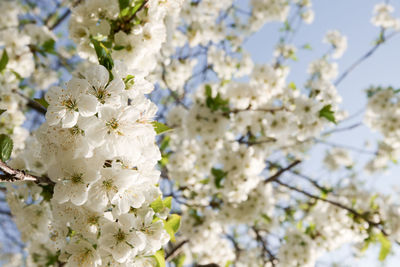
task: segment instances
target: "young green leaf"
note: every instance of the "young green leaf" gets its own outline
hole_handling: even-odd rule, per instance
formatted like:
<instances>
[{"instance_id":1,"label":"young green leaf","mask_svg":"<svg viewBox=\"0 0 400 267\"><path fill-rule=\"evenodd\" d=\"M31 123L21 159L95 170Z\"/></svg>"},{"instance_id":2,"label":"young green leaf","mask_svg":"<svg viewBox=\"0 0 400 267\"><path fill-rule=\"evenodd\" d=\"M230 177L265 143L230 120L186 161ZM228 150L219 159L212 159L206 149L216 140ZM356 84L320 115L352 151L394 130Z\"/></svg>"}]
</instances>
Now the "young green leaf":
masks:
<instances>
[{"instance_id":1,"label":"young green leaf","mask_svg":"<svg viewBox=\"0 0 400 267\"><path fill-rule=\"evenodd\" d=\"M157 251L155 255L153 255L154 258L156 262L156 267L165 267L166 265L165 261L164 250L162 249L158 251Z\"/></svg>"},{"instance_id":2,"label":"young green leaf","mask_svg":"<svg viewBox=\"0 0 400 267\"><path fill-rule=\"evenodd\" d=\"M103 65L106 68L110 71L111 71L114 65L114 63L108 48L106 46L106 42L102 42L97 40L93 38L91 38L91 41L95 49L97 57L98 57L99 64Z\"/></svg>"},{"instance_id":3,"label":"young green leaf","mask_svg":"<svg viewBox=\"0 0 400 267\"><path fill-rule=\"evenodd\" d=\"M211 172L214 177L214 181L215 185L217 188L221 188L222 186L222 182L226 175L226 174L227 173L220 169L213 168L212 167Z\"/></svg>"},{"instance_id":4,"label":"young green leaf","mask_svg":"<svg viewBox=\"0 0 400 267\"><path fill-rule=\"evenodd\" d=\"M164 227L167 232L170 236L171 242L175 242L175 233L179 230L181 217L180 216L176 214L171 214L168 219L164 221Z\"/></svg>"},{"instance_id":5,"label":"young green leaf","mask_svg":"<svg viewBox=\"0 0 400 267\"><path fill-rule=\"evenodd\" d=\"M51 39L50 39L46 41L45 41L42 46L43 51L51 54L56 54L55 47L55 40Z\"/></svg>"},{"instance_id":6,"label":"young green leaf","mask_svg":"<svg viewBox=\"0 0 400 267\"><path fill-rule=\"evenodd\" d=\"M119 4L120 10L122 10L129 6L130 1L128 0L119 0Z\"/></svg>"},{"instance_id":7,"label":"young green leaf","mask_svg":"<svg viewBox=\"0 0 400 267\"><path fill-rule=\"evenodd\" d=\"M382 233L379 233L377 236L378 240L381 244L381 246L379 254L379 259L380 261L384 261L389 253L390 253L391 249L391 242L387 239L386 235L385 237Z\"/></svg>"},{"instance_id":8,"label":"young green leaf","mask_svg":"<svg viewBox=\"0 0 400 267\"><path fill-rule=\"evenodd\" d=\"M212 89L210 85L206 84L205 87L205 91L206 97L212 97Z\"/></svg>"},{"instance_id":9,"label":"young green leaf","mask_svg":"<svg viewBox=\"0 0 400 267\"><path fill-rule=\"evenodd\" d=\"M127 75L123 80L125 84L126 88L127 89L128 89L132 86L133 86L135 82L134 78L136 77L132 75Z\"/></svg>"},{"instance_id":10,"label":"young green leaf","mask_svg":"<svg viewBox=\"0 0 400 267\"><path fill-rule=\"evenodd\" d=\"M288 86L290 88L293 90L296 90L297 88L295 83L294 82L290 82Z\"/></svg>"},{"instance_id":11,"label":"young green leaf","mask_svg":"<svg viewBox=\"0 0 400 267\"><path fill-rule=\"evenodd\" d=\"M336 124L336 120L334 114L335 113L331 110L332 106L330 105L325 105L319 112L319 117L322 117Z\"/></svg>"},{"instance_id":12,"label":"young green leaf","mask_svg":"<svg viewBox=\"0 0 400 267\"><path fill-rule=\"evenodd\" d=\"M1 115L8 110L4 109L0 109L0 115Z\"/></svg>"},{"instance_id":13,"label":"young green leaf","mask_svg":"<svg viewBox=\"0 0 400 267\"><path fill-rule=\"evenodd\" d=\"M186 255L184 254L180 254L174 258L173 261L176 267L183 267L186 257Z\"/></svg>"},{"instance_id":14,"label":"young green leaf","mask_svg":"<svg viewBox=\"0 0 400 267\"><path fill-rule=\"evenodd\" d=\"M160 122L154 121L152 122L155 132L156 130L157 135L164 133L170 130L173 130L164 124Z\"/></svg>"},{"instance_id":15,"label":"young green leaf","mask_svg":"<svg viewBox=\"0 0 400 267\"><path fill-rule=\"evenodd\" d=\"M312 50L312 49L311 45L307 43L308 44L304 44L302 47L302 49L308 50Z\"/></svg>"},{"instance_id":16,"label":"young green leaf","mask_svg":"<svg viewBox=\"0 0 400 267\"><path fill-rule=\"evenodd\" d=\"M163 206L169 208L167 209L171 209L172 205L172 198L171 196L166 198L161 202L163 202Z\"/></svg>"},{"instance_id":17,"label":"young green leaf","mask_svg":"<svg viewBox=\"0 0 400 267\"><path fill-rule=\"evenodd\" d=\"M154 211L156 213L161 212L163 210L164 206L163 202L161 198L162 197L158 197L157 199L150 204L150 206Z\"/></svg>"},{"instance_id":18,"label":"young green leaf","mask_svg":"<svg viewBox=\"0 0 400 267\"><path fill-rule=\"evenodd\" d=\"M35 98L34 100L45 108L47 109L49 105L45 99L43 98Z\"/></svg>"},{"instance_id":19,"label":"young green leaf","mask_svg":"<svg viewBox=\"0 0 400 267\"><path fill-rule=\"evenodd\" d=\"M6 162L11 156L12 151L13 147L13 142L11 138L9 136L4 134L0 134L0 160L4 162Z\"/></svg>"},{"instance_id":20,"label":"young green leaf","mask_svg":"<svg viewBox=\"0 0 400 267\"><path fill-rule=\"evenodd\" d=\"M2 56L0 60L0 71L3 71L5 69L9 59L8 56L6 49L4 49L3 52Z\"/></svg>"}]
</instances>

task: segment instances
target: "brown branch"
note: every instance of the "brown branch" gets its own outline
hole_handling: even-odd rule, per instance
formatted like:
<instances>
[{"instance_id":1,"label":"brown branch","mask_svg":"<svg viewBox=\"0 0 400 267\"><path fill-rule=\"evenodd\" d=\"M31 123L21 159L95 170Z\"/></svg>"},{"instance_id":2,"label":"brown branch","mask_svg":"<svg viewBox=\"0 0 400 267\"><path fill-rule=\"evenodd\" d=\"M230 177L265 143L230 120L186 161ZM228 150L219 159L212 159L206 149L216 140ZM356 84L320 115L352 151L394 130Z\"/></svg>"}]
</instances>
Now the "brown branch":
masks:
<instances>
[{"instance_id":1,"label":"brown branch","mask_svg":"<svg viewBox=\"0 0 400 267\"><path fill-rule=\"evenodd\" d=\"M354 151L358 153L365 154L376 155L377 153L378 152L363 149L349 145L343 144L334 143L329 141L327 141L320 139L315 138L314 141L317 143L323 144L328 146L341 148L350 150Z\"/></svg>"},{"instance_id":2,"label":"brown branch","mask_svg":"<svg viewBox=\"0 0 400 267\"><path fill-rule=\"evenodd\" d=\"M48 16L45 20L45 25L51 30L53 30L59 26L71 13L71 9L69 8L67 8L67 10L51 25L49 25L49 23L52 18L52 17L56 15L56 13L54 13ZM76 0L72 5L72 7L76 7L78 5L83 1L81 0Z\"/></svg>"},{"instance_id":3,"label":"brown branch","mask_svg":"<svg viewBox=\"0 0 400 267\"><path fill-rule=\"evenodd\" d=\"M230 111L225 113L227 114L232 113L236 113L252 111L261 112L267 112L274 113L274 112L286 110L286 108L285 107L269 108L261 108L251 109L250 107L246 109L234 109L228 110Z\"/></svg>"},{"instance_id":4,"label":"brown branch","mask_svg":"<svg viewBox=\"0 0 400 267\"><path fill-rule=\"evenodd\" d=\"M259 241L262 245L263 251L267 253L269 258L269 262L271 263L272 267L275 267L277 259L276 258L270 250L265 243L264 239L262 237L257 229L253 227L254 228L252 228L256 235L257 241Z\"/></svg>"},{"instance_id":5,"label":"brown branch","mask_svg":"<svg viewBox=\"0 0 400 267\"><path fill-rule=\"evenodd\" d=\"M275 181L285 172L291 169L300 163L301 163L301 160L296 160L293 162L288 166L284 168L279 169L276 173L265 180L264 183L267 183Z\"/></svg>"},{"instance_id":6,"label":"brown branch","mask_svg":"<svg viewBox=\"0 0 400 267\"><path fill-rule=\"evenodd\" d=\"M386 37L384 37L384 30L382 30L381 33L381 39L366 53L357 60L345 71L342 74L334 83L335 86L338 86L347 76L363 62L367 59L374 54L374 53L379 47L398 33L399 32L395 32L390 35Z\"/></svg>"},{"instance_id":7,"label":"brown branch","mask_svg":"<svg viewBox=\"0 0 400 267\"><path fill-rule=\"evenodd\" d=\"M175 258L181 251L183 247L183 245L187 243L188 241L189 240L185 240L183 241L176 246L177 247L172 248L172 250L166 254L165 259L167 261L169 261Z\"/></svg>"},{"instance_id":8,"label":"brown branch","mask_svg":"<svg viewBox=\"0 0 400 267\"><path fill-rule=\"evenodd\" d=\"M31 108L41 114L46 114L47 110L41 105L35 101L19 91L18 89L13 89L12 91L17 94L23 98L27 101L27 106Z\"/></svg>"},{"instance_id":9,"label":"brown branch","mask_svg":"<svg viewBox=\"0 0 400 267\"><path fill-rule=\"evenodd\" d=\"M4 174L0 176L0 182L4 182L25 181L31 181L36 183L53 184L55 184L47 177L40 177L31 175L22 170L20 170L12 168L2 161L0 159L0 169Z\"/></svg>"},{"instance_id":10,"label":"brown branch","mask_svg":"<svg viewBox=\"0 0 400 267\"><path fill-rule=\"evenodd\" d=\"M320 197L307 192L295 187L289 185L277 179L276 178L275 182L291 190L302 194L310 198L328 203L332 205L345 210L354 215L354 216L363 220L369 225L378 229L386 236L388 236L387 232L382 228L382 223L381 221L377 222L372 221L368 218L366 213L361 214L354 209L347 206L341 203L325 198Z\"/></svg>"},{"instance_id":11,"label":"brown branch","mask_svg":"<svg viewBox=\"0 0 400 267\"><path fill-rule=\"evenodd\" d=\"M330 189L320 185L319 184L317 181L295 170L289 170L289 172L303 179L308 181L309 182L315 187L319 189L320 191L325 192L330 192L331 190Z\"/></svg>"}]
</instances>

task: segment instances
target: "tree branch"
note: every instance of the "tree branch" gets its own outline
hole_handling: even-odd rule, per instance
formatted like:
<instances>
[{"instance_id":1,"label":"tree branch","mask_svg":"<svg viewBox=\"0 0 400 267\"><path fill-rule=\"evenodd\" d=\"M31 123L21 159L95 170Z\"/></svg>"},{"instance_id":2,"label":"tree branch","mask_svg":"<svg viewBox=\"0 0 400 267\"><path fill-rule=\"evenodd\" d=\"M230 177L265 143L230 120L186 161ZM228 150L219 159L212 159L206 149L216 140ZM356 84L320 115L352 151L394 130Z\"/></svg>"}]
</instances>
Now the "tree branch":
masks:
<instances>
[{"instance_id":1,"label":"tree branch","mask_svg":"<svg viewBox=\"0 0 400 267\"><path fill-rule=\"evenodd\" d=\"M399 32L395 32L393 33L387 37L381 37L383 39L381 40L379 40L375 46L374 46L362 56L351 65L334 83L335 86L338 86L346 77L364 61L370 57L379 47L398 33ZM381 36L383 36L384 33L382 29L381 34Z\"/></svg>"},{"instance_id":2,"label":"tree branch","mask_svg":"<svg viewBox=\"0 0 400 267\"><path fill-rule=\"evenodd\" d=\"M23 98L27 101L27 106L31 108L39 113L44 114L42 115L46 114L47 110L41 105L18 90L19 89L14 89L11 91L15 93L16 94L17 94Z\"/></svg>"},{"instance_id":3,"label":"tree branch","mask_svg":"<svg viewBox=\"0 0 400 267\"><path fill-rule=\"evenodd\" d=\"M166 254L165 259L167 261L169 261L175 258L181 251L183 247L183 245L187 243L188 241L189 240L184 240L175 247L173 248L172 249L169 253Z\"/></svg>"},{"instance_id":4,"label":"tree branch","mask_svg":"<svg viewBox=\"0 0 400 267\"><path fill-rule=\"evenodd\" d=\"M381 221L377 222L372 221L368 218L366 217L365 213L363 214L360 213L356 211L356 210L336 201L314 195L310 193L289 185L277 179L276 178L275 182L291 190L302 194L310 198L328 203L332 205L345 210L357 217L365 221L369 225L378 229L386 236L388 236L387 232L382 228L382 223Z\"/></svg>"},{"instance_id":5,"label":"tree branch","mask_svg":"<svg viewBox=\"0 0 400 267\"><path fill-rule=\"evenodd\" d=\"M31 181L36 183L55 184L47 177L40 177L31 175L26 173L25 171L12 168L2 161L0 159L0 169L4 174L5 175L0 175L0 182L4 182L25 181Z\"/></svg>"},{"instance_id":6,"label":"tree branch","mask_svg":"<svg viewBox=\"0 0 400 267\"><path fill-rule=\"evenodd\" d=\"M275 267L276 265L276 258L267 246L264 241L264 240L257 229L253 227L254 228L252 228L256 235L257 241L259 241L262 245L263 251L267 253L269 258L269 262L271 263L272 267Z\"/></svg>"},{"instance_id":7,"label":"tree branch","mask_svg":"<svg viewBox=\"0 0 400 267\"><path fill-rule=\"evenodd\" d=\"M265 180L264 183L267 183L275 181L285 172L291 169L300 163L301 163L301 160L296 160L293 162L288 166L284 168L279 169L276 173Z\"/></svg>"}]
</instances>

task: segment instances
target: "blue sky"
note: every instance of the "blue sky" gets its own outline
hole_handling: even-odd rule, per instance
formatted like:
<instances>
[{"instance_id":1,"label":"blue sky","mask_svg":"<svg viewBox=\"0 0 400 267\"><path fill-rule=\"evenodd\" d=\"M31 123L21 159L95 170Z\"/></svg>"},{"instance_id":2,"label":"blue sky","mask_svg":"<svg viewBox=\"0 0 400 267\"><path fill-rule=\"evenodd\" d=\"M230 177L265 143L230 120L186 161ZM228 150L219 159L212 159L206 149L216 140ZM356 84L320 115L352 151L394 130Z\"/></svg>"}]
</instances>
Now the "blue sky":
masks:
<instances>
[{"instance_id":1,"label":"blue sky","mask_svg":"<svg viewBox=\"0 0 400 267\"><path fill-rule=\"evenodd\" d=\"M290 64L291 70L288 81L294 81L298 86L302 85L307 78L306 70L309 63L324 54L328 50L329 46L321 42L327 30L337 29L348 37L348 49L342 58L337 61L339 65L339 73L341 73L373 46L373 42L379 35L379 29L373 26L370 22L374 5L383 1L371 0L313 0L313 6L316 16L312 25L302 25L293 42L299 47L307 43L311 44L313 51L299 49L297 56L299 60ZM379 48L372 56L355 70L339 85L338 90L343 99L341 107L346 110L349 114L353 114L365 107L367 100L364 90L372 85L389 85L400 89L400 34ZM333 266L333 261L340 264L335 266L400 266L400 260L390 255L385 263L381 263L377 260L379 251L379 247L374 247L368 250L365 257L358 260L351 259L352 250L348 245L336 252L330 253L323 257L317 266ZM251 53L254 61L258 63L269 62L272 58L273 48L279 39L278 30L282 25L278 23L269 23L246 43L245 49ZM388 173L369 176L363 172L359 175L366 183L366 187L372 191L377 190L381 192L397 194L400 183L399 177L400 170L399 166L393 166ZM332 136L329 140L333 142L364 148L365 141L369 140L373 144L380 134L372 133L367 127L363 126L350 131ZM333 174L323 170L319 164L328 146L318 145L312 152L309 159L303 166L303 172L318 179L333 179L346 173ZM370 156L357 153L351 153L357 162L365 162ZM389 1L395 8L395 16L400 17L400 1L396 0ZM364 115L360 115L342 126L349 125L362 121ZM400 249L394 246L395 254L400 255ZM246 0L238 0L238 4L242 4Z\"/></svg>"}]
</instances>

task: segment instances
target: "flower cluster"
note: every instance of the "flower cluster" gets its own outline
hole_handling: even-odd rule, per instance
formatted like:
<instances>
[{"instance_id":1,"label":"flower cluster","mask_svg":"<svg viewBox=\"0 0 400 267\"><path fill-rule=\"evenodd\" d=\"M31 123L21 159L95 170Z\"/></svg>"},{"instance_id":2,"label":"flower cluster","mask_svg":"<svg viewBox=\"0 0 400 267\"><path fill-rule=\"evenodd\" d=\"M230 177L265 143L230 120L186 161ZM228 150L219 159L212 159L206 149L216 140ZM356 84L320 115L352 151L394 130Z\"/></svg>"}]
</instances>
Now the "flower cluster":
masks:
<instances>
[{"instance_id":1,"label":"flower cluster","mask_svg":"<svg viewBox=\"0 0 400 267\"><path fill-rule=\"evenodd\" d=\"M325 38L324 37L324 42L332 45L334 49L334 54L333 52L332 57L336 59L341 57L346 50L347 48L347 37L342 35L341 34L338 30L327 31Z\"/></svg>"},{"instance_id":2,"label":"flower cluster","mask_svg":"<svg viewBox=\"0 0 400 267\"><path fill-rule=\"evenodd\" d=\"M394 11L394 7L386 3L379 3L381 4L377 4L374 8L374 15L371 20L371 22L374 26L381 27L384 29L388 29L399 30L400 28L400 19L396 18L392 14Z\"/></svg>"},{"instance_id":3,"label":"flower cluster","mask_svg":"<svg viewBox=\"0 0 400 267\"><path fill-rule=\"evenodd\" d=\"M93 39L100 41L110 49L113 59L122 60L131 69L135 69L145 73L151 71L156 65L155 55L160 49L166 37L166 25L176 14L180 10L181 0L166 1L156 0L140 0L130 1L104 0L101 1L93 0L83 2L83 3L72 9L72 15L69 25L70 37L77 45L78 52L81 57L90 59L92 61L97 60L96 54L92 44Z\"/></svg>"},{"instance_id":4,"label":"flower cluster","mask_svg":"<svg viewBox=\"0 0 400 267\"><path fill-rule=\"evenodd\" d=\"M396 161L400 156L400 134L398 130L399 129L400 121L398 117L400 110L400 97L396 91L391 87L383 88L378 87L371 91L377 91L369 99L364 121L370 128L379 132L384 136L383 141L379 143L376 155L366 166L366 169L370 172L375 172L387 168L389 161Z\"/></svg>"},{"instance_id":5,"label":"flower cluster","mask_svg":"<svg viewBox=\"0 0 400 267\"><path fill-rule=\"evenodd\" d=\"M155 142L155 132L151 122L158 108L146 98L141 88L136 88L136 98L129 98L129 89L123 80L128 75L124 66L117 61L111 74L103 65L91 65L79 73L79 77L73 77L67 84L66 88L52 87L46 94L45 98L49 105L46 117L47 121L38 130L35 136L40 144L40 159L50 180L53 193L49 202L38 194L43 189L34 184L31 194L36 191L35 203L25 203L18 200L23 187L16 189L9 194L11 211L15 214L24 241L28 242L31 264L37 265L51 255L61 262L66 262L67 266L105 266L110 265L131 266L152 260L147 257L155 254L170 238L163 226L164 215L156 213L150 206L161 194L158 186L159 172L154 168L161 156ZM30 209L32 213L29 222L17 212ZM48 248L49 252L45 253L44 248Z\"/></svg>"}]
</instances>

